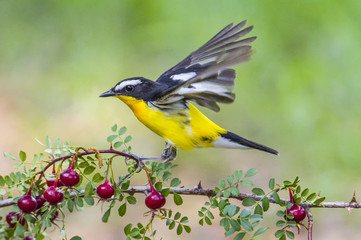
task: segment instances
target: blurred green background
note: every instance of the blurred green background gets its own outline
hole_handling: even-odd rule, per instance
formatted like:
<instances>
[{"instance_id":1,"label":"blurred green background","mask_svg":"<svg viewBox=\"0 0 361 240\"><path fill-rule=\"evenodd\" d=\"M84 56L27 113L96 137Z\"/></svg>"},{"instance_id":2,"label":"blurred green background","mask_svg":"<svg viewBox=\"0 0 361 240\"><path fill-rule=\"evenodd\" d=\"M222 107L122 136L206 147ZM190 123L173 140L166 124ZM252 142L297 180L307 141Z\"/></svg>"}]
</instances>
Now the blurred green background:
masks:
<instances>
[{"instance_id":1,"label":"blurred green background","mask_svg":"<svg viewBox=\"0 0 361 240\"><path fill-rule=\"evenodd\" d=\"M0 0L0 152L8 151L15 154L22 148L29 156L43 150L33 138L43 139L48 135L53 138L58 137L76 146L108 147L105 140L113 124L126 125L133 138L132 145L135 155L160 155L164 141L139 123L128 108L117 99L101 99L97 97L122 79L134 76L143 76L154 80L162 73L177 63L205 42L227 24L247 19L255 28L251 35L258 36L251 61L237 66L236 101L230 105L223 105L219 114L201 108L212 120L235 133L279 150L282 156L276 157L260 152L217 149L199 149L188 152L180 151L176 163L180 165L173 174L181 179L186 187L194 187L200 179L205 187L212 187L223 177L237 169L258 168L259 174L254 178L257 186L266 186L271 176L280 181L300 176L302 185L327 197L327 201L350 201L354 191L361 194L361 30L361 1L230 1L189 0L183 1L56 1L52 0L12 1ZM86 239L123 239L123 228L128 222L147 221L142 215L146 211L141 202L127 214L127 219L120 218L114 213L109 224L101 223L102 212L99 206L69 215L66 219L69 237L77 234ZM361 214L357 209L350 214L344 209L314 209L314 239L359 239L361 232L359 227ZM206 198L185 197L185 207L173 209L183 210L189 215L193 229L190 235L182 235L182 239L198 239L203 238L224 239L223 230L217 225L199 228L197 212ZM264 224L272 227L261 239L273 239L274 214L267 214ZM166 239L178 239L175 232L167 230L164 223L160 223L158 234ZM14 163L0 156L1 165L0 174L9 174ZM304 228L298 239L307 239ZM145 175L139 178L139 184L145 183ZM119 168L119 175L125 170Z\"/></svg>"}]
</instances>

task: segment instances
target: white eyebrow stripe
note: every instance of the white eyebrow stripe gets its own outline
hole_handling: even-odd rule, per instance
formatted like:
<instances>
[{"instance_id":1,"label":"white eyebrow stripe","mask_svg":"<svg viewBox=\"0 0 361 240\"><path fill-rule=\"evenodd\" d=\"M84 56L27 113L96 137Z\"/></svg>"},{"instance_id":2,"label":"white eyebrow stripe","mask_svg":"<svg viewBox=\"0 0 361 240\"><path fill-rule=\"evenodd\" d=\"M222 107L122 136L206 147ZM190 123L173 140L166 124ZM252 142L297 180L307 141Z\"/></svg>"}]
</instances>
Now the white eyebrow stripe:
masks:
<instances>
[{"instance_id":1,"label":"white eyebrow stripe","mask_svg":"<svg viewBox=\"0 0 361 240\"><path fill-rule=\"evenodd\" d=\"M170 78L173 80L177 80L186 81L192 78L197 75L195 72L187 72L189 73L184 73L172 75Z\"/></svg>"},{"instance_id":2,"label":"white eyebrow stripe","mask_svg":"<svg viewBox=\"0 0 361 240\"><path fill-rule=\"evenodd\" d=\"M124 81L119 84L115 87L115 91L119 91L123 88L128 85L132 85L134 86L139 84L143 81L139 80L126 80L128 81Z\"/></svg>"}]
</instances>

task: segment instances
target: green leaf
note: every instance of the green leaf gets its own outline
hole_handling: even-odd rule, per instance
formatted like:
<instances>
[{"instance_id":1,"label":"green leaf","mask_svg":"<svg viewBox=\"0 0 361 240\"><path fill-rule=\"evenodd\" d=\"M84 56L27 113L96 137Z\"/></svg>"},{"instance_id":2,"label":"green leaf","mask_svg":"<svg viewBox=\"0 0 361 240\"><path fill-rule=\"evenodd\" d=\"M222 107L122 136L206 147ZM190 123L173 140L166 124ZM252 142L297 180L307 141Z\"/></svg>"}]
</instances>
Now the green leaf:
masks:
<instances>
[{"instance_id":1,"label":"green leaf","mask_svg":"<svg viewBox=\"0 0 361 240\"><path fill-rule=\"evenodd\" d=\"M230 227L230 222L228 218L224 218L220 220L220 226L223 226L226 232L227 231L228 231Z\"/></svg>"},{"instance_id":2,"label":"green leaf","mask_svg":"<svg viewBox=\"0 0 361 240\"><path fill-rule=\"evenodd\" d=\"M313 193L309 195L306 199L306 201L313 201L317 196L317 194L315 193Z\"/></svg>"},{"instance_id":3,"label":"green leaf","mask_svg":"<svg viewBox=\"0 0 361 240\"><path fill-rule=\"evenodd\" d=\"M251 232L249 231L253 231L253 227L251 223L247 220L245 219L241 219L241 224L242 226L245 230Z\"/></svg>"},{"instance_id":4,"label":"green leaf","mask_svg":"<svg viewBox=\"0 0 361 240\"><path fill-rule=\"evenodd\" d=\"M235 231L240 231L241 230L241 226L239 222L238 221L234 219L230 219L230 224Z\"/></svg>"},{"instance_id":5,"label":"green leaf","mask_svg":"<svg viewBox=\"0 0 361 240\"><path fill-rule=\"evenodd\" d=\"M253 181L252 181L248 179L243 179L241 183L242 185L246 187L250 187L253 186Z\"/></svg>"},{"instance_id":6,"label":"green leaf","mask_svg":"<svg viewBox=\"0 0 361 240\"><path fill-rule=\"evenodd\" d=\"M284 230L277 230L275 233L275 237L278 238L279 238L285 235Z\"/></svg>"},{"instance_id":7,"label":"green leaf","mask_svg":"<svg viewBox=\"0 0 361 240\"><path fill-rule=\"evenodd\" d=\"M132 227L132 224L129 224L125 226L124 229L124 233L127 235L129 235L131 231Z\"/></svg>"},{"instance_id":8,"label":"green leaf","mask_svg":"<svg viewBox=\"0 0 361 240\"><path fill-rule=\"evenodd\" d=\"M242 240L246 234L246 232L241 232L239 233L235 236L233 240Z\"/></svg>"},{"instance_id":9,"label":"green leaf","mask_svg":"<svg viewBox=\"0 0 361 240\"><path fill-rule=\"evenodd\" d=\"M123 190L127 190L128 189L130 185L130 181L127 179L126 181L125 179L121 185L121 189Z\"/></svg>"},{"instance_id":10,"label":"green leaf","mask_svg":"<svg viewBox=\"0 0 361 240\"><path fill-rule=\"evenodd\" d=\"M286 233L287 237L291 239L294 239L295 236L293 232L287 230Z\"/></svg>"},{"instance_id":11,"label":"green leaf","mask_svg":"<svg viewBox=\"0 0 361 240\"><path fill-rule=\"evenodd\" d=\"M122 217L125 215L126 211L126 203L125 203L121 205L118 210L118 215Z\"/></svg>"},{"instance_id":12,"label":"green leaf","mask_svg":"<svg viewBox=\"0 0 361 240\"><path fill-rule=\"evenodd\" d=\"M4 178L0 175L0 186L5 186L5 182Z\"/></svg>"},{"instance_id":13,"label":"green leaf","mask_svg":"<svg viewBox=\"0 0 361 240\"><path fill-rule=\"evenodd\" d=\"M209 219L206 215L204 219L205 221L208 225L212 225L212 223L210 219L210 217Z\"/></svg>"},{"instance_id":14,"label":"green leaf","mask_svg":"<svg viewBox=\"0 0 361 240\"><path fill-rule=\"evenodd\" d=\"M238 196L240 194L239 189L235 187L231 187L230 190L232 195L234 196Z\"/></svg>"},{"instance_id":15,"label":"green leaf","mask_svg":"<svg viewBox=\"0 0 361 240\"><path fill-rule=\"evenodd\" d=\"M15 234L20 237L23 237L25 232L26 231L24 226L21 224L16 224Z\"/></svg>"},{"instance_id":16,"label":"green leaf","mask_svg":"<svg viewBox=\"0 0 361 240\"><path fill-rule=\"evenodd\" d=\"M175 224L175 220L174 222L173 220L169 226L169 230L172 230L175 226L176 222Z\"/></svg>"},{"instance_id":17,"label":"green leaf","mask_svg":"<svg viewBox=\"0 0 361 240\"><path fill-rule=\"evenodd\" d=\"M237 181L240 181L242 177L243 173L243 171L241 170L236 170L235 173L235 177Z\"/></svg>"},{"instance_id":18,"label":"green leaf","mask_svg":"<svg viewBox=\"0 0 361 240\"><path fill-rule=\"evenodd\" d=\"M285 216L285 212L281 210L277 211L276 215L280 217L284 217Z\"/></svg>"},{"instance_id":19,"label":"green leaf","mask_svg":"<svg viewBox=\"0 0 361 240\"><path fill-rule=\"evenodd\" d=\"M282 203L278 194L275 190L274 192L273 190L272 195L274 199L277 204L281 205Z\"/></svg>"},{"instance_id":20,"label":"green leaf","mask_svg":"<svg viewBox=\"0 0 361 240\"><path fill-rule=\"evenodd\" d=\"M51 148L52 147L52 143L50 138L48 137L50 136L46 136L45 141L45 143L48 148Z\"/></svg>"},{"instance_id":21,"label":"green leaf","mask_svg":"<svg viewBox=\"0 0 361 240\"><path fill-rule=\"evenodd\" d=\"M110 142L114 141L118 136L116 135L111 135L107 137L107 141Z\"/></svg>"},{"instance_id":22,"label":"green leaf","mask_svg":"<svg viewBox=\"0 0 361 240\"><path fill-rule=\"evenodd\" d=\"M225 232L225 235L226 237L231 235L235 233L235 230L232 228L229 229L229 230Z\"/></svg>"},{"instance_id":23,"label":"green leaf","mask_svg":"<svg viewBox=\"0 0 361 240\"><path fill-rule=\"evenodd\" d=\"M110 207L104 214L102 218L102 220L104 223L108 222L108 221L111 211Z\"/></svg>"},{"instance_id":24,"label":"green leaf","mask_svg":"<svg viewBox=\"0 0 361 240\"><path fill-rule=\"evenodd\" d=\"M253 235L254 237L260 235L264 233L267 229L266 227L262 227L258 229L257 230Z\"/></svg>"},{"instance_id":25,"label":"green leaf","mask_svg":"<svg viewBox=\"0 0 361 240\"><path fill-rule=\"evenodd\" d=\"M178 220L181 216L181 213L177 212L174 217L174 220Z\"/></svg>"},{"instance_id":26,"label":"green leaf","mask_svg":"<svg viewBox=\"0 0 361 240\"><path fill-rule=\"evenodd\" d=\"M163 182L164 181L167 181L172 175L172 173L168 171L165 171L162 177Z\"/></svg>"},{"instance_id":27,"label":"green leaf","mask_svg":"<svg viewBox=\"0 0 361 240\"><path fill-rule=\"evenodd\" d=\"M102 177L100 173L97 173L93 176L92 181L98 183L103 181L104 179L103 175Z\"/></svg>"},{"instance_id":28,"label":"green leaf","mask_svg":"<svg viewBox=\"0 0 361 240\"><path fill-rule=\"evenodd\" d=\"M223 212L227 215L231 217L238 213L240 209L238 206L232 204L228 204L230 205L225 206Z\"/></svg>"},{"instance_id":29,"label":"green leaf","mask_svg":"<svg viewBox=\"0 0 361 240\"><path fill-rule=\"evenodd\" d=\"M182 225L180 224L178 224L177 231L177 235L181 235L183 231Z\"/></svg>"},{"instance_id":30,"label":"green leaf","mask_svg":"<svg viewBox=\"0 0 361 240\"><path fill-rule=\"evenodd\" d=\"M126 199L128 203L132 205L136 204L136 198L135 197L130 195L131 196L127 196Z\"/></svg>"},{"instance_id":31,"label":"green leaf","mask_svg":"<svg viewBox=\"0 0 361 240\"><path fill-rule=\"evenodd\" d=\"M69 240L82 240L82 238L78 236L74 236Z\"/></svg>"},{"instance_id":32,"label":"green leaf","mask_svg":"<svg viewBox=\"0 0 361 240\"><path fill-rule=\"evenodd\" d=\"M285 221L284 220L280 220L276 222L276 226L279 227L283 227L285 225Z\"/></svg>"},{"instance_id":33,"label":"green leaf","mask_svg":"<svg viewBox=\"0 0 361 240\"><path fill-rule=\"evenodd\" d=\"M223 192L223 196L226 198L229 198L231 193L230 190L226 190Z\"/></svg>"},{"instance_id":34,"label":"green leaf","mask_svg":"<svg viewBox=\"0 0 361 240\"><path fill-rule=\"evenodd\" d=\"M68 200L67 203L67 205L69 212L73 212L74 208L74 204L73 200Z\"/></svg>"},{"instance_id":35,"label":"green leaf","mask_svg":"<svg viewBox=\"0 0 361 240\"><path fill-rule=\"evenodd\" d=\"M19 153L20 160L23 162L26 160L26 153L25 152L21 150Z\"/></svg>"},{"instance_id":36,"label":"green leaf","mask_svg":"<svg viewBox=\"0 0 361 240\"><path fill-rule=\"evenodd\" d=\"M233 174L228 176L227 177L227 181L229 185L232 185L234 179L234 175Z\"/></svg>"},{"instance_id":37,"label":"green leaf","mask_svg":"<svg viewBox=\"0 0 361 240\"><path fill-rule=\"evenodd\" d=\"M302 197L304 197L308 195L309 191L309 189L307 188L303 190L301 194Z\"/></svg>"},{"instance_id":38,"label":"green leaf","mask_svg":"<svg viewBox=\"0 0 361 240\"><path fill-rule=\"evenodd\" d=\"M89 175L89 174L93 173L93 172L95 169L95 167L91 165L90 165L86 167L83 172L85 175Z\"/></svg>"},{"instance_id":39,"label":"green leaf","mask_svg":"<svg viewBox=\"0 0 361 240\"><path fill-rule=\"evenodd\" d=\"M251 215L252 211L250 208L244 208L241 212L239 217L244 218L249 217Z\"/></svg>"},{"instance_id":40,"label":"green leaf","mask_svg":"<svg viewBox=\"0 0 361 240\"><path fill-rule=\"evenodd\" d=\"M128 136L124 139L124 143L129 143L132 139L132 137L130 136Z\"/></svg>"},{"instance_id":41,"label":"green leaf","mask_svg":"<svg viewBox=\"0 0 361 240\"><path fill-rule=\"evenodd\" d=\"M122 141L118 141L114 143L113 146L115 149L116 149L123 145L123 142Z\"/></svg>"},{"instance_id":42,"label":"green leaf","mask_svg":"<svg viewBox=\"0 0 361 240\"><path fill-rule=\"evenodd\" d=\"M325 197L321 197L317 199L313 202L313 203L317 205L321 204L326 198Z\"/></svg>"},{"instance_id":43,"label":"green leaf","mask_svg":"<svg viewBox=\"0 0 361 240\"><path fill-rule=\"evenodd\" d=\"M258 214L254 214L250 216L249 219L249 220L257 222L258 221L262 221L263 219L262 215Z\"/></svg>"},{"instance_id":44,"label":"green leaf","mask_svg":"<svg viewBox=\"0 0 361 240\"><path fill-rule=\"evenodd\" d=\"M88 196L92 195L93 191L93 187L91 182L88 182L85 188L85 195Z\"/></svg>"},{"instance_id":45,"label":"green leaf","mask_svg":"<svg viewBox=\"0 0 361 240\"><path fill-rule=\"evenodd\" d=\"M84 196L84 200L89 206L93 206L94 204L94 198L90 196Z\"/></svg>"},{"instance_id":46,"label":"green leaf","mask_svg":"<svg viewBox=\"0 0 361 240\"><path fill-rule=\"evenodd\" d=\"M191 231L191 227L190 227L187 225L183 225L184 230L188 233L192 232Z\"/></svg>"},{"instance_id":47,"label":"green leaf","mask_svg":"<svg viewBox=\"0 0 361 240\"><path fill-rule=\"evenodd\" d=\"M127 130L128 129L124 126L122 127L118 130L118 135L123 135Z\"/></svg>"},{"instance_id":48,"label":"green leaf","mask_svg":"<svg viewBox=\"0 0 361 240\"><path fill-rule=\"evenodd\" d=\"M251 177L257 174L258 171L256 170L258 169L252 168L250 169L246 172L245 177Z\"/></svg>"},{"instance_id":49,"label":"green leaf","mask_svg":"<svg viewBox=\"0 0 361 240\"><path fill-rule=\"evenodd\" d=\"M243 200L242 203L243 206L252 206L257 203L256 202L254 199L250 198L247 198Z\"/></svg>"},{"instance_id":50,"label":"green leaf","mask_svg":"<svg viewBox=\"0 0 361 240\"><path fill-rule=\"evenodd\" d=\"M178 178L174 178L171 180L170 187L174 187L178 186L181 182Z\"/></svg>"},{"instance_id":51,"label":"green leaf","mask_svg":"<svg viewBox=\"0 0 361 240\"><path fill-rule=\"evenodd\" d=\"M184 224L184 223L188 223L189 221L188 217L184 216L185 217L181 217L183 218L179 221ZM213 216L212 220L214 218Z\"/></svg>"},{"instance_id":52,"label":"green leaf","mask_svg":"<svg viewBox=\"0 0 361 240\"><path fill-rule=\"evenodd\" d=\"M16 156L15 158L11 153L7 152L4 152L3 154L5 158L9 159L10 160L16 160Z\"/></svg>"},{"instance_id":53,"label":"green leaf","mask_svg":"<svg viewBox=\"0 0 361 240\"><path fill-rule=\"evenodd\" d=\"M268 197L264 197L262 200L262 205L263 211L266 211L264 212L268 211L270 204Z\"/></svg>"},{"instance_id":54,"label":"green leaf","mask_svg":"<svg viewBox=\"0 0 361 240\"><path fill-rule=\"evenodd\" d=\"M173 193L173 199L175 204L178 205L178 206L183 204L183 200L181 196L178 194L174 192Z\"/></svg>"},{"instance_id":55,"label":"green leaf","mask_svg":"<svg viewBox=\"0 0 361 240\"><path fill-rule=\"evenodd\" d=\"M214 215L211 213L213 212L207 211L207 215L210 219L214 219Z\"/></svg>"},{"instance_id":56,"label":"green leaf","mask_svg":"<svg viewBox=\"0 0 361 240\"><path fill-rule=\"evenodd\" d=\"M117 130L117 124L116 124L112 126L111 130L114 132L118 131Z\"/></svg>"},{"instance_id":57,"label":"green leaf","mask_svg":"<svg viewBox=\"0 0 361 240\"><path fill-rule=\"evenodd\" d=\"M83 199L78 197L79 198L76 198L74 199L77 206L79 207L83 207L84 206Z\"/></svg>"},{"instance_id":58,"label":"green leaf","mask_svg":"<svg viewBox=\"0 0 361 240\"><path fill-rule=\"evenodd\" d=\"M253 188L252 191L254 194L262 196L263 195L265 195L265 192L260 188Z\"/></svg>"},{"instance_id":59,"label":"green leaf","mask_svg":"<svg viewBox=\"0 0 361 240\"><path fill-rule=\"evenodd\" d=\"M222 179L220 180L219 181L219 185L221 189L223 189L227 186L225 184L225 181L226 180Z\"/></svg>"}]
</instances>

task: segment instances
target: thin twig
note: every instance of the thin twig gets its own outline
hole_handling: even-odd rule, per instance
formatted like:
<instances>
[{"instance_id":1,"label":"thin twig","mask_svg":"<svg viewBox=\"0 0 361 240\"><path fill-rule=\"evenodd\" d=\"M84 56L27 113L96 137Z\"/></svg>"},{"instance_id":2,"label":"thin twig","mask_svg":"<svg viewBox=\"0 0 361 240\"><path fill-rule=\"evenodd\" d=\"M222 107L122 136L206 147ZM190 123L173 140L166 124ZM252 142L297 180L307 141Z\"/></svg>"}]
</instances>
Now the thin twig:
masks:
<instances>
[{"instance_id":1,"label":"thin twig","mask_svg":"<svg viewBox=\"0 0 361 240\"><path fill-rule=\"evenodd\" d=\"M301 206L305 208L305 209L310 208L361 208L361 203L349 202L324 202L319 205L304 202L299 204ZM216 196L216 192L212 189L202 189L194 188L190 189L184 188L170 188L170 194L177 193L177 194L186 195L212 196ZM130 194L141 193L145 193L150 191L150 186L133 186L135 187L130 187L126 190L122 190L122 192ZM262 200L263 196L252 194L241 193L236 196L231 194L230 198L241 200L241 201L247 198L251 198L257 201ZM8 206L15 204L12 197L12 199L6 199L0 201L0 208ZM276 204L275 200L272 196L268 196L270 202ZM280 198L283 203L288 203L290 200ZM83 196L85 190L83 190L76 195ZM311 211L307 211L308 214Z\"/></svg>"},{"instance_id":2,"label":"thin twig","mask_svg":"<svg viewBox=\"0 0 361 240\"><path fill-rule=\"evenodd\" d=\"M305 207L306 213L307 213L308 223L308 240L312 240L312 236L313 222L313 216L310 210L310 207L306 206L308 207Z\"/></svg>"}]
</instances>

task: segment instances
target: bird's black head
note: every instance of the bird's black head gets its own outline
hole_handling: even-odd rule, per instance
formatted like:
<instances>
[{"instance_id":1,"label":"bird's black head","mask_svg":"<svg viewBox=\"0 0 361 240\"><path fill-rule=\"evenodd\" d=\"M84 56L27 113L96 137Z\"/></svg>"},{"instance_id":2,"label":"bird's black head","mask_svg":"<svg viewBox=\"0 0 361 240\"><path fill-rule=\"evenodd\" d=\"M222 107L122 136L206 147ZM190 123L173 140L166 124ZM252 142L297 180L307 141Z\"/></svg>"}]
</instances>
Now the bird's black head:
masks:
<instances>
[{"instance_id":1,"label":"bird's black head","mask_svg":"<svg viewBox=\"0 0 361 240\"><path fill-rule=\"evenodd\" d=\"M161 90L159 84L148 79L141 77L133 77L135 78L131 78L125 79L116 84L112 89L101 94L100 97L119 96L128 96L133 97L140 100L151 100L155 93L159 90Z\"/></svg>"}]
</instances>

